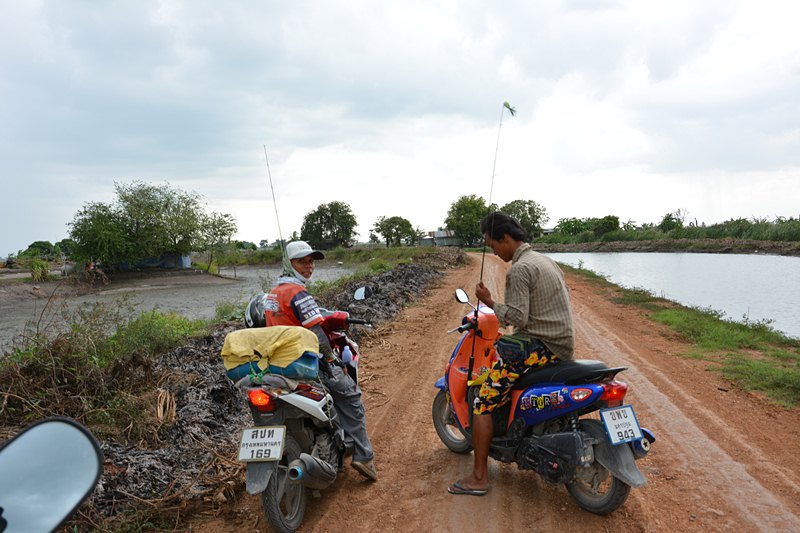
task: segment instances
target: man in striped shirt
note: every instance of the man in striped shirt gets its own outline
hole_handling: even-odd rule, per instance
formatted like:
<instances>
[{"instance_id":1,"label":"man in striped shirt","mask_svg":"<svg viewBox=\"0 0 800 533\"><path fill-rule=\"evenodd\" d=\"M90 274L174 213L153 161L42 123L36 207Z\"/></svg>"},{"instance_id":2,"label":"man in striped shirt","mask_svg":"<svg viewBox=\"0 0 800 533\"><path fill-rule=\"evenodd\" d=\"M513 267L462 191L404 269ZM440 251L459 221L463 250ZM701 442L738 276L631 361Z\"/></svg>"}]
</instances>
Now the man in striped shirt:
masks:
<instances>
[{"instance_id":1,"label":"man in striped shirt","mask_svg":"<svg viewBox=\"0 0 800 533\"><path fill-rule=\"evenodd\" d=\"M530 369L560 360L572 360L574 347L574 332L569 294L562 272L553 260L533 250L525 241L526 233L517 220L503 213L495 212L482 219L480 227L486 243L504 261L513 263L506 276L505 303L496 302L482 281L476 286L476 296L486 305L492 308L503 326L514 326L514 338L527 349L515 353L511 350L502 355L498 344L498 357L481 387L473 406L472 441L474 452L474 465L472 474L450 486L448 491L454 494L485 495L489 487L488 466L488 453L493 434L492 412L510 401L510 390L517 378Z\"/></svg>"}]
</instances>

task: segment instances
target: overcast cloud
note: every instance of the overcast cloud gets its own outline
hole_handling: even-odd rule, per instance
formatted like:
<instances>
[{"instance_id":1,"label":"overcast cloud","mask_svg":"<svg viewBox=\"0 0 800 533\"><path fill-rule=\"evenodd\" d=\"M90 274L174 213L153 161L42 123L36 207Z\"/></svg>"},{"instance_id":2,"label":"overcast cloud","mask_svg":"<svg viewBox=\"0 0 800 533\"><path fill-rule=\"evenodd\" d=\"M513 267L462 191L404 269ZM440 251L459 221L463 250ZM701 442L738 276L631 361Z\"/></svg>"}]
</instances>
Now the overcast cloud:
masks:
<instances>
[{"instance_id":1,"label":"overcast cloud","mask_svg":"<svg viewBox=\"0 0 800 533\"><path fill-rule=\"evenodd\" d=\"M740 217L800 216L800 3L792 1L616 1L506 2L464 1L214 2L210 1L100 2L0 2L0 160L2 176L0 256L23 249L36 240L57 241L68 236L68 224L85 202L114 200L114 182L162 182L203 195L209 209L234 214L239 222L239 238L255 242L279 238L262 148L267 146L283 234L299 231L303 216L323 203L339 199L353 207L363 240L378 217L400 215L425 231L442 226L449 206L462 194L476 194L488 199L503 101L512 102L519 115L504 115L491 200L501 205L515 199L533 199L547 208L552 226L561 218L618 215L622 221L658 222L665 213L683 209L693 221L712 223Z\"/></svg>"}]
</instances>

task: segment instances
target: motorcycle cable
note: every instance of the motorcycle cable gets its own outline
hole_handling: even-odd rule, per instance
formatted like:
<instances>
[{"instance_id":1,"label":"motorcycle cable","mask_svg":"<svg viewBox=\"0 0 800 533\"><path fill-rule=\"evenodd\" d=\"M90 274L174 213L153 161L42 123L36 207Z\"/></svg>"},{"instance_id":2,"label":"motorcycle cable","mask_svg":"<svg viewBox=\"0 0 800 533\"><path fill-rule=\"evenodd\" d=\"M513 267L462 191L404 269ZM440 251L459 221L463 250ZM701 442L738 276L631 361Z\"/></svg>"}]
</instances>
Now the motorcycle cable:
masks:
<instances>
[{"instance_id":1,"label":"motorcycle cable","mask_svg":"<svg viewBox=\"0 0 800 533\"><path fill-rule=\"evenodd\" d=\"M501 112L496 143L490 187L489 200L487 206L487 217L492 211L492 201L493 187L495 176L496 164L503 118L507 109L513 118L516 114L516 109L510 105L506 100L501 107ZM479 333L478 322L480 299L474 309L474 314L475 330L473 336L467 376L470 380L474 379L472 374L474 369L476 339ZM484 269L486 250L485 237L482 250L481 265L479 280L482 283ZM489 234L493 233L494 218L492 218ZM469 388L468 386L465 393L467 401L468 399Z\"/></svg>"}]
</instances>

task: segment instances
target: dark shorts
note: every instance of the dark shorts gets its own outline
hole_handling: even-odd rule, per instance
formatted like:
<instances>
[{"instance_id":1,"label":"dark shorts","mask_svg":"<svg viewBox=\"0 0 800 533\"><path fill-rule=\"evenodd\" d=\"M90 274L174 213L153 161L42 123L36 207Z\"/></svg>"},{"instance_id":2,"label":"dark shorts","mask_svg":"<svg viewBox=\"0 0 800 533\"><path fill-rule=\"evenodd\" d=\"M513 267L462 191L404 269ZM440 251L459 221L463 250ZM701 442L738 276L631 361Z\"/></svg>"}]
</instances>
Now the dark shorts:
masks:
<instances>
[{"instance_id":1,"label":"dark shorts","mask_svg":"<svg viewBox=\"0 0 800 533\"><path fill-rule=\"evenodd\" d=\"M524 355L509 353L498 346L498 358L493 364L487 377L474 400L473 411L475 415L487 414L509 402L511 398L510 391L515 381L526 371L532 368L542 366L557 361L557 356L540 341L534 339L527 344Z\"/></svg>"}]
</instances>

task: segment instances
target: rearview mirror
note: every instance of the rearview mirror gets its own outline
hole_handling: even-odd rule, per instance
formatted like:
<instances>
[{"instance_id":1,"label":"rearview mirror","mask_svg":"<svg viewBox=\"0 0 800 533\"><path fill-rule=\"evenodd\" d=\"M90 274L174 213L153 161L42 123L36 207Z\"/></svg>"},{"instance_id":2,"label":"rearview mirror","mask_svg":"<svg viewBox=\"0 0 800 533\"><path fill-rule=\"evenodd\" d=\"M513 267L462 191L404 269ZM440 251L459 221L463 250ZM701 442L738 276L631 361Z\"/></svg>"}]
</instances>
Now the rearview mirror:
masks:
<instances>
[{"instance_id":1,"label":"rearview mirror","mask_svg":"<svg viewBox=\"0 0 800 533\"><path fill-rule=\"evenodd\" d=\"M463 304L469 304L469 298L465 291L463 289L459 288L455 290L455 296L457 301Z\"/></svg>"},{"instance_id":2,"label":"rearview mirror","mask_svg":"<svg viewBox=\"0 0 800 533\"><path fill-rule=\"evenodd\" d=\"M370 297L373 293L372 289L368 286L364 286L357 289L354 294L354 300L363 300Z\"/></svg>"},{"instance_id":3,"label":"rearview mirror","mask_svg":"<svg viewBox=\"0 0 800 533\"><path fill-rule=\"evenodd\" d=\"M72 419L57 417L35 423L24 430L0 450L0 530L6 533L55 530L71 515L96 486L102 472L102 453L96 440L87 429Z\"/></svg>"}]
</instances>

